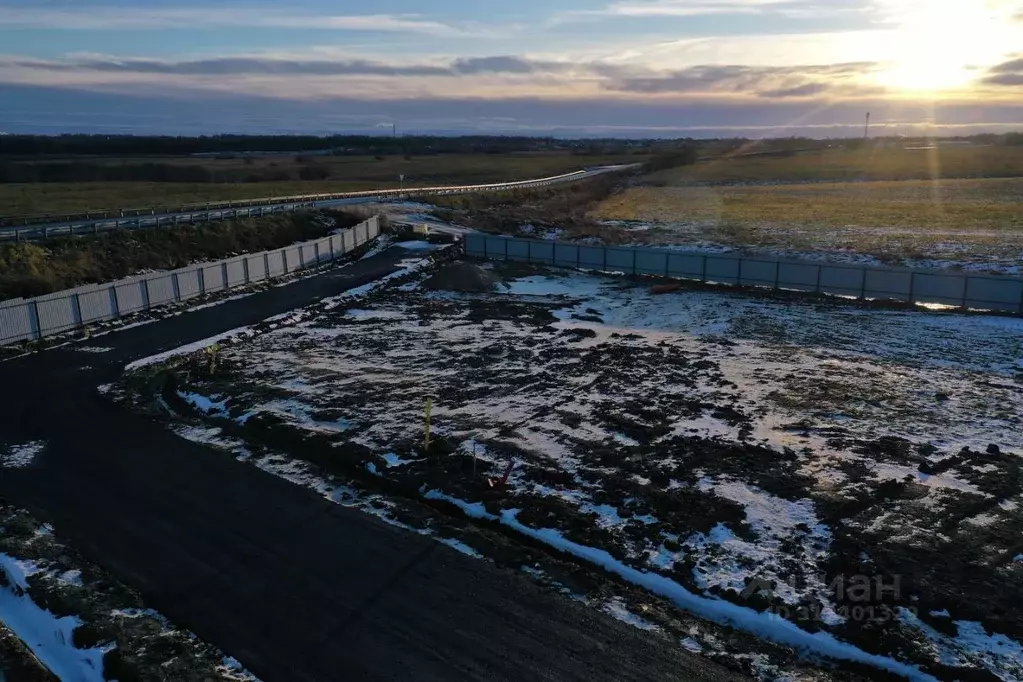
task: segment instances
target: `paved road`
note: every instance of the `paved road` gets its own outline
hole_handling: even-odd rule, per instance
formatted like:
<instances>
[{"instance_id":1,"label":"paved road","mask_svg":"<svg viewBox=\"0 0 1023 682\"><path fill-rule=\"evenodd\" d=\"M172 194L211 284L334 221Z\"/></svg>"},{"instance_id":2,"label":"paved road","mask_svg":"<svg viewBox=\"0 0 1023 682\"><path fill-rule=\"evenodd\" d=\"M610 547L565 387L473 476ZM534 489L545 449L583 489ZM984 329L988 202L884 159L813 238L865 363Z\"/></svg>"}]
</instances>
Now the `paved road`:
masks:
<instances>
[{"instance_id":1,"label":"paved road","mask_svg":"<svg viewBox=\"0 0 1023 682\"><path fill-rule=\"evenodd\" d=\"M334 505L314 493L178 437L146 418L124 411L96 394L94 386L114 380L128 361L250 323L361 284L393 271L407 251L395 248L357 264L239 300L94 339L87 345L114 349L97 355L66 347L0 364L5 409L0 410L0 441L45 440L49 445L29 469L0 470L0 495L50 521L84 553L142 592L151 606L238 658L265 682L315 680L723 680L735 677L669 643L538 587L527 578L468 557L428 539L391 527L368 515Z\"/></svg>"},{"instance_id":2,"label":"paved road","mask_svg":"<svg viewBox=\"0 0 1023 682\"><path fill-rule=\"evenodd\" d=\"M71 217L63 222L58 215L44 223L11 225L23 221L15 220L0 221L0 240L34 240L78 234L90 234L115 230L178 225L241 217L258 216L309 208L328 208L354 204L401 200L416 196L448 194L459 194L498 190L514 187L539 187L578 181L598 175L630 168L638 164L592 168L568 174L541 179L481 185L379 190L335 194L330 198L317 199L328 195L312 195L305 198L283 197L233 202L228 206L218 204L213 208L195 207L175 212L154 209L152 213L132 210L119 217Z\"/></svg>"}]
</instances>

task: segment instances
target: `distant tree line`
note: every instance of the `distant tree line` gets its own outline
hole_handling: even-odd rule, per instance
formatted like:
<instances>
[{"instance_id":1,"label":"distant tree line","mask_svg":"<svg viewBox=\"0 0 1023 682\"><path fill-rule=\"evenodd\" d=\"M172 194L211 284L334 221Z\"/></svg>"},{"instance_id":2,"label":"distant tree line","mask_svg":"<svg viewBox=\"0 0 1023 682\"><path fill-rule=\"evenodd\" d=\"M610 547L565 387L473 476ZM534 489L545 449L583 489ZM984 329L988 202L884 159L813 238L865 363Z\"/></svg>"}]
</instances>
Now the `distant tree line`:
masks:
<instances>
[{"instance_id":1,"label":"distant tree line","mask_svg":"<svg viewBox=\"0 0 1023 682\"><path fill-rule=\"evenodd\" d=\"M535 151L580 150L584 152L596 152L607 146L606 142L592 140L578 141L531 137L478 136L450 137L420 136L338 136L228 135L189 137L110 135L70 135L48 136L26 135L0 135L0 155L104 155L111 156L219 154L232 155L257 152L272 153L318 152L336 154L414 154L418 155L448 153L502 153Z\"/></svg>"}]
</instances>

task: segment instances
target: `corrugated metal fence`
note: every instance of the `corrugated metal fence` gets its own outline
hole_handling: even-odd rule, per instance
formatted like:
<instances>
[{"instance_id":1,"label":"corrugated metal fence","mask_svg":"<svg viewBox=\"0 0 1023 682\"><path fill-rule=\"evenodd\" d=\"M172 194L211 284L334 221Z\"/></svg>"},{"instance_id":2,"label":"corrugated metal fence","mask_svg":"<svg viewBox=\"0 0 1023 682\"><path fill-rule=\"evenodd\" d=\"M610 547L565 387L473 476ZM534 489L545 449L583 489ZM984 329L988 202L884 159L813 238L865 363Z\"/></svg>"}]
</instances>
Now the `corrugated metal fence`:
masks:
<instances>
[{"instance_id":1,"label":"corrugated metal fence","mask_svg":"<svg viewBox=\"0 0 1023 682\"><path fill-rule=\"evenodd\" d=\"M374 217L356 226L333 235L274 250L185 267L177 270L130 277L110 283L83 286L35 298L0 302L0 345L34 340L173 303L182 302L211 293L226 291L330 262L375 239L380 233L379 217Z\"/></svg>"},{"instance_id":2,"label":"corrugated metal fence","mask_svg":"<svg viewBox=\"0 0 1023 682\"><path fill-rule=\"evenodd\" d=\"M812 261L677 251L650 247L605 247L485 235L471 234L465 238L466 252L469 256L532 262L540 264L692 280L716 284L751 286L869 299L945 305L970 309L1023 314L1023 278L949 271L836 264Z\"/></svg>"}]
</instances>

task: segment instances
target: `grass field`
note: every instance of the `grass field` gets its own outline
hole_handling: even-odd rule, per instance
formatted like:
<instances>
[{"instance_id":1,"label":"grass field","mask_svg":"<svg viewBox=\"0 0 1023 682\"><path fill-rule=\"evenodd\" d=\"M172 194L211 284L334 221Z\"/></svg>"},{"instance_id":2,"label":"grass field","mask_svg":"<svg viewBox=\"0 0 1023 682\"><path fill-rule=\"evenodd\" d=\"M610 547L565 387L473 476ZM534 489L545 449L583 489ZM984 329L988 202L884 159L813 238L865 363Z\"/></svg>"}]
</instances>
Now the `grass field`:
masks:
<instances>
[{"instance_id":1,"label":"grass field","mask_svg":"<svg viewBox=\"0 0 1023 682\"><path fill-rule=\"evenodd\" d=\"M590 218L621 224L632 240L716 248L747 248L797 255L822 251L832 258L941 267L963 267L1018 274L1023 257L1023 177L1010 177L1023 174L1023 150L997 146L911 151L901 149L831 150L782 158L750 157L710 162L648 174L620 192L590 207ZM863 180L874 176L927 178L930 161L942 170L936 179Z\"/></svg>"},{"instance_id":2,"label":"grass field","mask_svg":"<svg viewBox=\"0 0 1023 682\"><path fill-rule=\"evenodd\" d=\"M601 219L667 221L686 220L740 225L775 222L806 226L909 227L922 230L1023 231L1023 213L1018 209L1023 198L1023 179L993 179L989 180L965 180L825 183L759 186L634 187L605 201L593 212Z\"/></svg>"},{"instance_id":3,"label":"grass field","mask_svg":"<svg viewBox=\"0 0 1023 682\"><path fill-rule=\"evenodd\" d=\"M965 146L930 149L907 149L899 147L870 147L857 150L833 149L800 153L787 157L756 156L746 157L726 157L703 161L691 166L662 171L649 176L648 181L652 184L672 185L698 183L776 183L833 181L888 180L912 180L916 179L1018 177L1023 176L1023 147L995 146Z\"/></svg>"},{"instance_id":4,"label":"grass field","mask_svg":"<svg viewBox=\"0 0 1023 682\"><path fill-rule=\"evenodd\" d=\"M135 208L301 194L337 192L400 187L399 175L405 175L405 187L456 184L472 184L521 180L570 172L585 167L643 160L635 156L583 156L567 154L524 153L495 155L445 155L414 157L333 156L311 157L301 163L296 156L271 156L250 158L213 159L189 157L118 159L88 159L92 163L147 163L200 165L213 171L248 169L255 174L272 164L283 173L290 173L307 164L322 166L329 172L329 179L321 181L292 180L272 182L206 183L108 182L0 184L0 215L8 216L71 213L106 209Z\"/></svg>"}]
</instances>

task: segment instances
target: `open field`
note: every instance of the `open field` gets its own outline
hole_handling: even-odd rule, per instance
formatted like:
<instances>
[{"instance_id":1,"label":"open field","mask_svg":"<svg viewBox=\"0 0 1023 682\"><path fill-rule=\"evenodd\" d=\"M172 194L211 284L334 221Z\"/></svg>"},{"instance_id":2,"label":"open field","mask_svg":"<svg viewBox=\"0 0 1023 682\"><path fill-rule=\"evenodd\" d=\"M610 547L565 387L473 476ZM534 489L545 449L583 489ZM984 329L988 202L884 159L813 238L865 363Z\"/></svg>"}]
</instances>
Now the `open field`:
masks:
<instances>
[{"instance_id":1,"label":"open field","mask_svg":"<svg viewBox=\"0 0 1023 682\"><path fill-rule=\"evenodd\" d=\"M461 511L488 532L497 528L609 572L647 594L605 607L638 626L669 632L681 646L765 679L881 679L886 672L923 679L1018 679L1023 672L1023 608L1016 586L1023 574L1018 506L1022 500L1023 326L1015 319L869 310L840 303L785 303L727 292L687 291L658 298L640 283L575 273L449 265L427 278L411 263L406 275L365 300L325 301L287 323L220 350L175 361L168 372L144 365L130 382L129 403L167 410L181 436L214 445L260 467L428 535L447 524L418 519L408 503L426 500ZM839 671L816 670L793 656L792 647L839 664ZM433 396L433 446L423 447L423 410L426 397ZM488 554L471 533L447 540L470 555ZM392 495L362 495L360 481L376 482ZM513 465L507 488L489 485ZM751 642L747 632L786 646Z\"/></svg>"},{"instance_id":2,"label":"open field","mask_svg":"<svg viewBox=\"0 0 1023 682\"><path fill-rule=\"evenodd\" d=\"M799 252L815 251L869 257L898 262L915 261L957 262L1004 272L1017 272L1023 253L1023 214L1018 210L1023 197L1023 179L960 180L802 184L761 186L720 186L632 187L602 202L591 211L591 217L606 221L623 221L628 229L652 229L645 239L657 243L692 243Z\"/></svg>"},{"instance_id":3,"label":"open field","mask_svg":"<svg viewBox=\"0 0 1023 682\"><path fill-rule=\"evenodd\" d=\"M1023 254L1023 217L1018 209L1023 194L1023 147L942 147L924 150L871 147L853 151L836 149L778 157L761 156L699 162L694 165L647 174L590 209L589 217L623 229L633 240L720 250L741 249L790 255L932 267L959 267L1018 275Z\"/></svg>"},{"instance_id":4,"label":"open field","mask_svg":"<svg viewBox=\"0 0 1023 682\"><path fill-rule=\"evenodd\" d=\"M838 148L799 153L786 157L769 156L725 157L703 161L691 166L661 171L650 176L652 184L712 183L717 184L746 183L783 183L798 182L931 179L1013 177L1023 176L1023 146L940 146L934 149L906 149L901 146L871 146L854 150Z\"/></svg>"},{"instance_id":5,"label":"open field","mask_svg":"<svg viewBox=\"0 0 1023 682\"><path fill-rule=\"evenodd\" d=\"M185 157L160 157L153 159L89 160L90 163L121 164L146 162L184 166L198 165L214 174L228 175L242 173L236 182L77 182L0 184L0 215L43 215L123 208L140 208L276 196L396 188L402 185L398 176L404 174L406 187L458 184L476 184L521 180L560 174L587 167L642 160L635 156L586 156L567 154L522 154L435 155L406 158L399 156L374 157L370 156L252 157L249 164L242 158L220 159ZM255 176L272 171L283 175L280 181L243 182L244 173ZM299 171L309 166L316 167L318 180L298 180Z\"/></svg>"}]
</instances>

